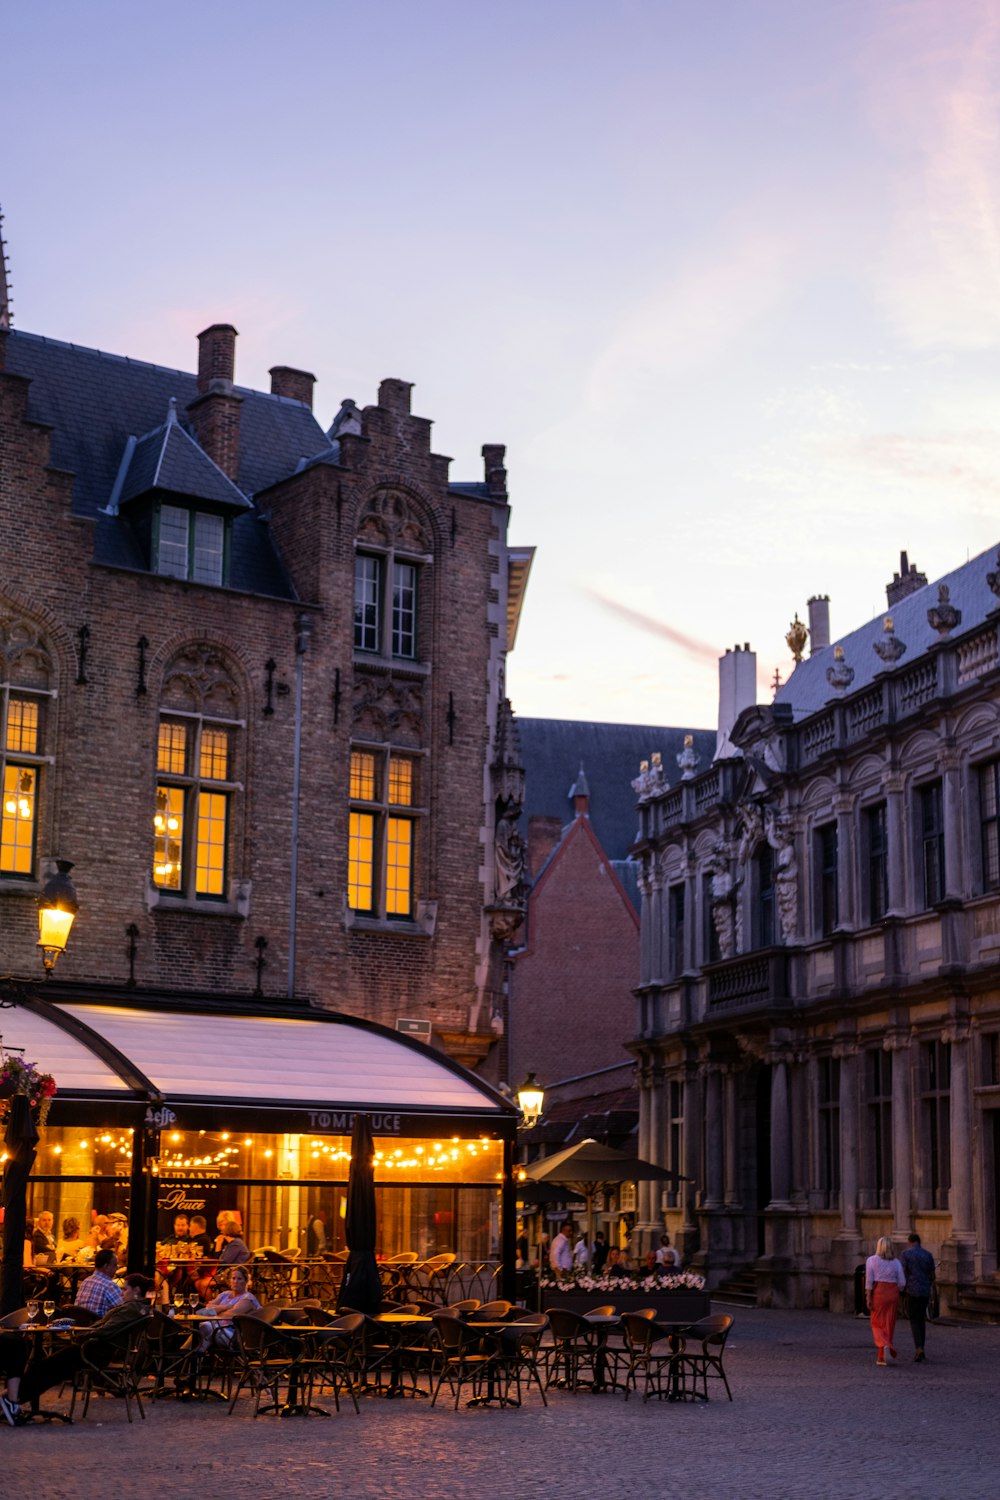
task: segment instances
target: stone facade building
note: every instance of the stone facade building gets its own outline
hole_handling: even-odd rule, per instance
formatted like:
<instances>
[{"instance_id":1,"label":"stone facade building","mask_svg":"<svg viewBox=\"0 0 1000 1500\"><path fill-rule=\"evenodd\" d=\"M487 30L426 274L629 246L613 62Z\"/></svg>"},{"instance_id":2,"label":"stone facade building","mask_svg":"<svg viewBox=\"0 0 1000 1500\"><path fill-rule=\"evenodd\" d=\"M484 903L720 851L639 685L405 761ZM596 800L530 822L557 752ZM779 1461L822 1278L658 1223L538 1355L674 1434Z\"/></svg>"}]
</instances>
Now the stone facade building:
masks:
<instances>
[{"instance_id":1,"label":"stone facade building","mask_svg":"<svg viewBox=\"0 0 1000 1500\"><path fill-rule=\"evenodd\" d=\"M431 422L412 413L409 383L389 378L364 410L347 400L327 431L312 413L312 375L277 365L268 394L235 384L235 328L217 324L200 334L197 373L178 372L0 327L0 765L4 794L0 860L0 971L31 972L38 890L54 858L71 860L82 912L53 985L172 995L286 997L393 1025L399 1017L428 1021L432 1040L460 1061L485 1068L500 1031L503 947L516 931L524 906L523 851L515 831L524 791L503 683L531 555L507 544L509 511L503 446L485 444L483 478L460 484L431 444Z\"/></svg>"},{"instance_id":2,"label":"stone facade building","mask_svg":"<svg viewBox=\"0 0 1000 1500\"><path fill-rule=\"evenodd\" d=\"M723 657L717 756L672 784L648 771L639 778L643 912L642 972L633 1050L640 1068L640 1151L693 1179L676 1200L640 1188L640 1228L651 1237L665 1218L690 1261L705 1267L712 1285L751 1268L763 1303L852 1308L854 1271L883 1233L899 1240L915 1227L938 1260L943 1307L980 1313L1000 1309L1000 736L1000 560L979 556L930 587L904 556L887 594L891 613L830 644L827 600L810 600L810 632L796 618L788 642L800 662L768 706L756 706L754 653L739 648Z\"/></svg>"}]
</instances>

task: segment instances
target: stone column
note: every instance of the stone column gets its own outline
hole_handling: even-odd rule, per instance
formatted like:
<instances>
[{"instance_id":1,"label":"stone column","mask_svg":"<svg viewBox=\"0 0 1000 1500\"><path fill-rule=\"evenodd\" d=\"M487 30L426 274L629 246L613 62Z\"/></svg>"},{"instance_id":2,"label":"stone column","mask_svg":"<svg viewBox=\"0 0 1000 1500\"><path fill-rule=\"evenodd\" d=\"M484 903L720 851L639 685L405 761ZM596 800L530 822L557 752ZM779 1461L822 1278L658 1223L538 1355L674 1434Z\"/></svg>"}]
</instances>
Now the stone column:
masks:
<instances>
[{"instance_id":1,"label":"stone column","mask_svg":"<svg viewBox=\"0 0 1000 1500\"><path fill-rule=\"evenodd\" d=\"M689 973L697 969L697 951L696 940L698 923L697 892L693 859L689 855L685 861L685 874L684 885L685 897L683 971Z\"/></svg>"},{"instance_id":2,"label":"stone column","mask_svg":"<svg viewBox=\"0 0 1000 1500\"><path fill-rule=\"evenodd\" d=\"M646 1066L641 1066L638 1071L639 1102L638 1154L641 1159L653 1160L650 1149L652 1104L651 1070ZM650 1219L649 1206L649 1194L650 1182L638 1182L637 1187L637 1196L638 1218L640 1225L648 1225Z\"/></svg>"},{"instance_id":3,"label":"stone column","mask_svg":"<svg viewBox=\"0 0 1000 1500\"><path fill-rule=\"evenodd\" d=\"M892 1056L892 1113L893 1177L892 1200L893 1237L897 1244L905 1245L907 1235L913 1227L913 1196L912 1061L912 1052L909 1028L902 1027L887 1032L882 1045Z\"/></svg>"},{"instance_id":4,"label":"stone column","mask_svg":"<svg viewBox=\"0 0 1000 1500\"><path fill-rule=\"evenodd\" d=\"M853 798L839 792L834 801L837 832L837 867L838 927L851 929L855 923L853 867Z\"/></svg>"},{"instance_id":5,"label":"stone column","mask_svg":"<svg viewBox=\"0 0 1000 1500\"><path fill-rule=\"evenodd\" d=\"M897 773L891 773L885 779L887 810L886 820L887 836L888 888L888 914L903 915L906 904L906 885L907 843L904 832L904 779Z\"/></svg>"},{"instance_id":6,"label":"stone column","mask_svg":"<svg viewBox=\"0 0 1000 1500\"><path fill-rule=\"evenodd\" d=\"M857 1048L854 1041L834 1044L833 1055L840 1059L840 1086L839 1095L842 1233L854 1236L858 1231L858 1137L857 1100Z\"/></svg>"},{"instance_id":7,"label":"stone column","mask_svg":"<svg viewBox=\"0 0 1000 1500\"><path fill-rule=\"evenodd\" d=\"M787 1054L774 1053L771 1063L770 1134L771 1200L768 1209L790 1210L791 1177L790 1122Z\"/></svg>"},{"instance_id":8,"label":"stone column","mask_svg":"<svg viewBox=\"0 0 1000 1500\"><path fill-rule=\"evenodd\" d=\"M718 1064L708 1063L705 1068L706 1189L702 1207L716 1209L723 1206L724 1180L724 1164L723 1160L724 1138L723 1097L721 1072Z\"/></svg>"},{"instance_id":9,"label":"stone column","mask_svg":"<svg viewBox=\"0 0 1000 1500\"><path fill-rule=\"evenodd\" d=\"M943 773L943 798L945 875L944 886L946 898L960 899L963 894L965 883L963 878L962 857L963 820L959 755L953 747L948 747L942 752L941 761Z\"/></svg>"},{"instance_id":10,"label":"stone column","mask_svg":"<svg viewBox=\"0 0 1000 1500\"><path fill-rule=\"evenodd\" d=\"M739 1172L739 1106L738 1073L734 1067L728 1067L725 1072L725 1200L727 1207L739 1207L742 1201L742 1196Z\"/></svg>"},{"instance_id":11,"label":"stone column","mask_svg":"<svg viewBox=\"0 0 1000 1500\"><path fill-rule=\"evenodd\" d=\"M951 1184L949 1199L951 1218L951 1239L974 1234L972 1179L971 1106L969 1075L969 1027L967 1022L957 1021L944 1029L942 1039L950 1043L950 1096Z\"/></svg>"},{"instance_id":12,"label":"stone column","mask_svg":"<svg viewBox=\"0 0 1000 1500\"><path fill-rule=\"evenodd\" d=\"M688 1252L694 1245L697 1233L696 1200L700 1175L700 1152L702 1112L700 1080L696 1069L689 1065L685 1073L684 1092L684 1136L683 1147L684 1161L683 1172L690 1180L682 1185L682 1198L684 1209L685 1248Z\"/></svg>"}]
</instances>

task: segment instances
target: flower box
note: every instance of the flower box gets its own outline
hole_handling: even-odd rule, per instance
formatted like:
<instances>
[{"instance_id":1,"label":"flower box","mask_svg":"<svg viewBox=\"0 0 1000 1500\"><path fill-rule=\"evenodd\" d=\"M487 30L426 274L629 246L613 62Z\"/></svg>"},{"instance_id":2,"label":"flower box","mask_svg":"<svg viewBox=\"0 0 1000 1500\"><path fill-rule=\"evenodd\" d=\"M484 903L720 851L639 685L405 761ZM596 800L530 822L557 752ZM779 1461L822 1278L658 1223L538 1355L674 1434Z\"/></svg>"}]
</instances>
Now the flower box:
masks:
<instances>
[{"instance_id":1,"label":"flower box","mask_svg":"<svg viewBox=\"0 0 1000 1500\"><path fill-rule=\"evenodd\" d=\"M582 1314L602 1305L614 1305L618 1313L635 1312L644 1308L655 1308L659 1320L668 1323L695 1322L711 1313L709 1292L686 1288L673 1290L585 1292L574 1289L545 1288L542 1294L544 1311L556 1306Z\"/></svg>"}]
</instances>

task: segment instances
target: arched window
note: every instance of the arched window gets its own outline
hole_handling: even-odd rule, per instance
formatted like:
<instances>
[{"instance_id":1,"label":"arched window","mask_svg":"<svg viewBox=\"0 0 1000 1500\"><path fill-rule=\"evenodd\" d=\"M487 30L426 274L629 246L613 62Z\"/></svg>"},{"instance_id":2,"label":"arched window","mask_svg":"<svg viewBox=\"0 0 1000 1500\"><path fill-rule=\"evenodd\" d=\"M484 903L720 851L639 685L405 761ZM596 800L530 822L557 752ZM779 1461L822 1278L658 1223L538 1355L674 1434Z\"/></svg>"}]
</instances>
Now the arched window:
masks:
<instances>
[{"instance_id":1,"label":"arched window","mask_svg":"<svg viewBox=\"0 0 1000 1500\"><path fill-rule=\"evenodd\" d=\"M165 674L157 739L152 878L153 885L164 893L209 902L227 901L230 896L234 801L242 789L238 774L244 721L239 714L240 692L223 652L203 645L187 648L173 657Z\"/></svg>"},{"instance_id":2,"label":"arched window","mask_svg":"<svg viewBox=\"0 0 1000 1500\"><path fill-rule=\"evenodd\" d=\"M2 777L2 802L0 806L0 879L33 879L37 872L38 819L43 771L48 761L45 751L50 730L47 711L52 697L53 667L51 657L37 629L27 619L0 611L0 773Z\"/></svg>"},{"instance_id":3,"label":"arched window","mask_svg":"<svg viewBox=\"0 0 1000 1500\"><path fill-rule=\"evenodd\" d=\"M429 654L422 642L427 638L423 618L431 552L429 530L411 501L403 494L389 489L374 496L361 515L356 535L354 578L354 650L367 656L414 662Z\"/></svg>"}]
</instances>

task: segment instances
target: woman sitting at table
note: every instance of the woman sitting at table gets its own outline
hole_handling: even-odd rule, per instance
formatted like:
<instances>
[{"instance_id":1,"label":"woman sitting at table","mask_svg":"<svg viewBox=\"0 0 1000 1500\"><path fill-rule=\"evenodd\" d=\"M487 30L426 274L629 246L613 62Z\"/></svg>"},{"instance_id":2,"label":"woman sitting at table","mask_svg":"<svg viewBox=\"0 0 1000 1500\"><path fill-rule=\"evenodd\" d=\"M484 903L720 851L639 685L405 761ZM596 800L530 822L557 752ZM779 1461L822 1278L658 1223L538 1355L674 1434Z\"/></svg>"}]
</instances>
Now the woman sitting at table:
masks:
<instances>
[{"instance_id":1,"label":"woman sitting at table","mask_svg":"<svg viewBox=\"0 0 1000 1500\"><path fill-rule=\"evenodd\" d=\"M229 1290L219 1293L205 1308L206 1317L199 1331L199 1352L204 1353L212 1347L227 1346L232 1342L234 1334L232 1319L236 1316L260 1311L261 1304L249 1288L249 1276L245 1266L237 1265L231 1269Z\"/></svg>"},{"instance_id":2,"label":"woman sitting at table","mask_svg":"<svg viewBox=\"0 0 1000 1500\"><path fill-rule=\"evenodd\" d=\"M74 1217L65 1217L62 1222L62 1234L57 1246L57 1256L59 1261L77 1260L84 1243L81 1234L80 1221Z\"/></svg>"},{"instance_id":3,"label":"woman sitting at table","mask_svg":"<svg viewBox=\"0 0 1000 1500\"><path fill-rule=\"evenodd\" d=\"M604 1276L616 1278L627 1277L630 1273L627 1263L623 1260L621 1250L617 1247L611 1247L603 1272Z\"/></svg>"}]
</instances>

